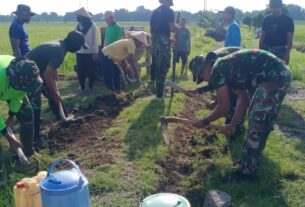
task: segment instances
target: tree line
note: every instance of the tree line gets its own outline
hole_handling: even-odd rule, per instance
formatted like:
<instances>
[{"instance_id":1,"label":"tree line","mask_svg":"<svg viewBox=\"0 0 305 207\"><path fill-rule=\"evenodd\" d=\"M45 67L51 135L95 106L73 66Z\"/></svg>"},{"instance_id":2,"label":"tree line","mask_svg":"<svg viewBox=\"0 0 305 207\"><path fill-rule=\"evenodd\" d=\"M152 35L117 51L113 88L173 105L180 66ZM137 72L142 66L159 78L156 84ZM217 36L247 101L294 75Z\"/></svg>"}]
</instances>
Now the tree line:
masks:
<instances>
[{"instance_id":1,"label":"tree line","mask_svg":"<svg viewBox=\"0 0 305 207\"><path fill-rule=\"evenodd\" d=\"M192 13L187 11L180 11L181 17L185 18L190 22L196 22L203 27L207 28L212 27L216 27L221 21L222 17L219 12L204 11L200 11L196 13ZM114 11L117 21L143 22L149 21L152 13L152 10L147 9L143 6L139 6L135 11L129 11L125 9L119 9ZM246 12L245 14L242 10L236 9L236 17L237 21L242 22L250 27L259 28L265 15L270 11L267 9L260 11ZM64 15L60 15L55 12L44 12L34 16L30 21L37 22L76 22L75 14L68 12ZM288 14L295 20L305 20L305 9L297 5L290 4L285 6L284 11ZM13 14L9 15L0 15L0 22L9 22L13 20L15 16ZM103 20L104 13L93 14L92 19L95 21L99 21Z\"/></svg>"}]
</instances>

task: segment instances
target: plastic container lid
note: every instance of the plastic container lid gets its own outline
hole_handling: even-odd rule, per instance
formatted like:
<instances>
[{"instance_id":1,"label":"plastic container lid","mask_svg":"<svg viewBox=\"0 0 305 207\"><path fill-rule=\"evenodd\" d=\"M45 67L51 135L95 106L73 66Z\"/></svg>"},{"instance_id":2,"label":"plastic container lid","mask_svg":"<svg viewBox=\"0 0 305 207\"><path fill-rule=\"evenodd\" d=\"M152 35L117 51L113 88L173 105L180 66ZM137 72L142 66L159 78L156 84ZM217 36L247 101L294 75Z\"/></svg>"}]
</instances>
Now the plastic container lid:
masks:
<instances>
[{"instance_id":1,"label":"plastic container lid","mask_svg":"<svg viewBox=\"0 0 305 207\"><path fill-rule=\"evenodd\" d=\"M77 171L74 168L70 170L59 171L47 177L40 183L40 187L42 191L43 192L49 195L64 195L72 193L77 191L81 189L83 185L88 183L87 179L83 176L80 177Z\"/></svg>"},{"instance_id":2,"label":"plastic container lid","mask_svg":"<svg viewBox=\"0 0 305 207\"><path fill-rule=\"evenodd\" d=\"M191 207L190 202L189 204L188 200L181 196L175 194L167 193L159 193L161 194L156 194L148 197L144 199L140 205L140 207Z\"/></svg>"}]
</instances>

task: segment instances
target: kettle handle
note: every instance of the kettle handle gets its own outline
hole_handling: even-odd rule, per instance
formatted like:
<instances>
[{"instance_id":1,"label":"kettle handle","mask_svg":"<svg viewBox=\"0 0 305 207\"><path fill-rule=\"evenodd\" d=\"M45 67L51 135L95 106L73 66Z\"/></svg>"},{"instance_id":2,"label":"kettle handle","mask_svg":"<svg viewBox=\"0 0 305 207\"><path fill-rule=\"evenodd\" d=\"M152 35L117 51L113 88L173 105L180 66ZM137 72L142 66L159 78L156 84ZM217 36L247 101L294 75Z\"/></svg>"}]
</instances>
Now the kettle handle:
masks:
<instances>
[{"instance_id":1,"label":"kettle handle","mask_svg":"<svg viewBox=\"0 0 305 207\"><path fill-rule=\"evenodd\" d=\"M71 160L67 159L61 159L57 160L51 165L49 169L46 177L49 177L51 173L54 169L60 162L65 161L72 165L76 170L78 172L79 178L79 185L82 185L83 184L82 175L81 171L80 171L79 167L76 163Z\"/></svg>"}]
</instances>

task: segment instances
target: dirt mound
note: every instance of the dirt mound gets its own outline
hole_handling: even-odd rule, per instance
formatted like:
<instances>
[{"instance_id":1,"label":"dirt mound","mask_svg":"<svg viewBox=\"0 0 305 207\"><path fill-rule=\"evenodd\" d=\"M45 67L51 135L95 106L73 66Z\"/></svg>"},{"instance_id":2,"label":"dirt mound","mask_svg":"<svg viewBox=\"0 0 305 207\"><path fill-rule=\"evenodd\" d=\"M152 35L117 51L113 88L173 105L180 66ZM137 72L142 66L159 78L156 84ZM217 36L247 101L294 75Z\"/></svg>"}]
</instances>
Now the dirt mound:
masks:
<instances>
[{"instance_id":1,"label":"dirt mound","mask_svg":"<svg viewBox=\"0 0 305 207\"><path fill-rule=\"evenodd\" d=\"M116 96L117 95L107 95L96 98L94 102L83 108L74 109L73 114L75 119L70 121L54 123L43 127L49 129L46 135L49 146L52 152L66 152L70 158L80 162L80 163L83 167L90 168L106 163L116 163L116 157L107 153L110 149L121 148L122 143L118 140L108 140L105 134L105 130L111 127L115 118L123 108L131 104L141 93L138 91L133 93ZM83 160L90 160L90 162L81 162Z\"/></svg>"}]
</instances>

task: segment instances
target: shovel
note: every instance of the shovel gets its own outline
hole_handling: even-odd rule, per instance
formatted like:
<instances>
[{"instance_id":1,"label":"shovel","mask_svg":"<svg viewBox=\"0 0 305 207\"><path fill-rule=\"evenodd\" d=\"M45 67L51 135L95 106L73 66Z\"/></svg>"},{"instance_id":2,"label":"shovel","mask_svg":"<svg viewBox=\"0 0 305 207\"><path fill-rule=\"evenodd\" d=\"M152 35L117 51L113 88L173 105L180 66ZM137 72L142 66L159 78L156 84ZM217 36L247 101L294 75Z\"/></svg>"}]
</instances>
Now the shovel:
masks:
<instances>
[{"instance_id":1,"label":"shovel","mask_svg":"<svg viewBox=\"0 0 305 207\"><path fill-rule=\"evenodd\" d=\"M165 80L165 83L164 84L171 87L176 90L184 94L188 93L187 92L187 90L183 88L174 82L169 80ZM196 95L195 96L191 96L199 102L205 104L205 105L209 105L210 103L206 100L200 96Z\"/></svg>"}]
</instances>

